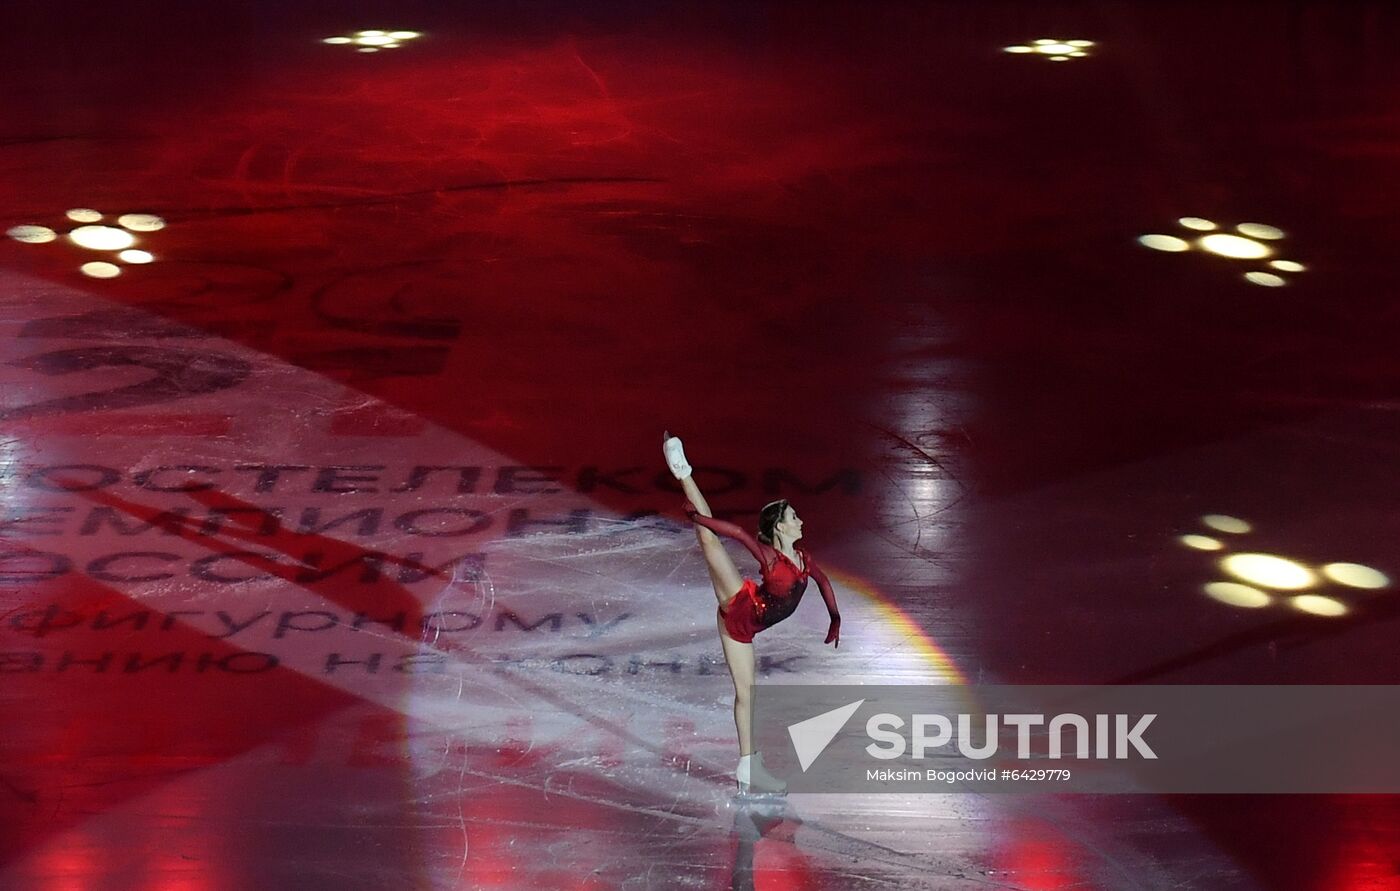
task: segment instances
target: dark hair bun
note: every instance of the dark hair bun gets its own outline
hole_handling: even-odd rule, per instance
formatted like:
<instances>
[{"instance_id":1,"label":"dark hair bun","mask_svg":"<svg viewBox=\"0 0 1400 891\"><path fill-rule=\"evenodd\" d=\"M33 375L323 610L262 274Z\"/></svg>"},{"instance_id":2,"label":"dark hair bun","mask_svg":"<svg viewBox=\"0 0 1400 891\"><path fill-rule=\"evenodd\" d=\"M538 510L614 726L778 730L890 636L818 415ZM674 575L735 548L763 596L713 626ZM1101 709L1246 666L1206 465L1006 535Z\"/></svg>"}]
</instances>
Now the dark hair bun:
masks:
<instances>
[{"instance_id":1,"label":"dark hair bun","mask_svg":"<svg viewBox=\"0 0 1400 891\"><path fill-rule=\"evenodd\" d=\"M773 540L773 533L776 526L783 518L789 506L789 502L785 499L780 499L764 506L760 512L757 537L760 542L771 545Z\"/></svg>"}]
</instances>

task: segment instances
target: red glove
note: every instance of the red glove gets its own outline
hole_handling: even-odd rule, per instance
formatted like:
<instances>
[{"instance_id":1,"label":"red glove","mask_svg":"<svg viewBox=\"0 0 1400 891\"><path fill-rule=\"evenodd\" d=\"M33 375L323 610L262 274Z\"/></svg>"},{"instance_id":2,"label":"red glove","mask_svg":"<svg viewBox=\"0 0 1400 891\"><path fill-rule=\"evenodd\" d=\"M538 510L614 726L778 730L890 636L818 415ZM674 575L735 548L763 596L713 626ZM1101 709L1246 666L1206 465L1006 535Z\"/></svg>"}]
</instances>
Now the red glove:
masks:
<instances>
[{"instance_id":1,"label":"red glove","mask_svg":"<svg viewBox=\"0 0 1400 891\"><path fill-rule=\"evenodd\" d=\"M839 649L840 615L831 615L829 630L824 643L830 643Z\"/></svg>"}]
</instances>

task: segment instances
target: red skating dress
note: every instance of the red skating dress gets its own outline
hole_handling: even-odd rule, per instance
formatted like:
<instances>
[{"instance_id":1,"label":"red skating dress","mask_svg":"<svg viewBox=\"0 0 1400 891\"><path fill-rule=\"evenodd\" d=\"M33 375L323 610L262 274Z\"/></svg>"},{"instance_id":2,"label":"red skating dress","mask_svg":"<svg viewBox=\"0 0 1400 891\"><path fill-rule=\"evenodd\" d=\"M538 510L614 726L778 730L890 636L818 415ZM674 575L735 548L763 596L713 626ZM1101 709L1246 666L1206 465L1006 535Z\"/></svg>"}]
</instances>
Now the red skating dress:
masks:
<instances>
[{"instance_id":1,"label":"red skating dress","mask_svg":"<svg viewBox=\"0 0 1400 891\"><path fill-rule=\"evenodd\" d=\"M762 583L746 578L738 592L718 612L730 637L739 642L750 643L758 632L774 625L792 615L806 590L808 577L816 580L833 622L840 622L833 590L826 576L802 547L794 548L803 561L801 568L774 547L759 542L745 530L735 524L690 512L693 521L718 534L741 542L760 563Z\"/></svg>"}]
</instances>

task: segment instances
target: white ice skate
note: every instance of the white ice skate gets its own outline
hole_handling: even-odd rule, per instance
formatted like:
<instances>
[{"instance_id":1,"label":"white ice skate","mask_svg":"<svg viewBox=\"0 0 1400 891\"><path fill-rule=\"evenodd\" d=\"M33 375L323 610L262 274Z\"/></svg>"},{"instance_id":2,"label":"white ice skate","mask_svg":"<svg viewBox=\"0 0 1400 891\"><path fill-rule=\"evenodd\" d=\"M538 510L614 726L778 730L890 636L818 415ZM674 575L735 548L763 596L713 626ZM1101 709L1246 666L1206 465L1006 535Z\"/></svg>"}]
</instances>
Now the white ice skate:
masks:
<instances>
[{"instance_id":1,"label":"white ice skate","mask_svg":"<svg viewBox=\"0 0 1400 891\"><path fill-rule=\"evenodd\" d=\"M736 775L740 796L760 796L785 795L787 790L786 783L770 774L763 766L761 752L740 757Z\"/></svg>"},{"instance_id":2,"label":"white ice skate","mask_svg":"<svg viewBox=\"0 0 1400 891\"><path fill-rule=\"evenodd\" d=\"M686 458L681 440L677 437L671 436L667 431L663 436L663 452L669 469L679 481L691 476L692 468Z\"/></svg>"}]
</instances>

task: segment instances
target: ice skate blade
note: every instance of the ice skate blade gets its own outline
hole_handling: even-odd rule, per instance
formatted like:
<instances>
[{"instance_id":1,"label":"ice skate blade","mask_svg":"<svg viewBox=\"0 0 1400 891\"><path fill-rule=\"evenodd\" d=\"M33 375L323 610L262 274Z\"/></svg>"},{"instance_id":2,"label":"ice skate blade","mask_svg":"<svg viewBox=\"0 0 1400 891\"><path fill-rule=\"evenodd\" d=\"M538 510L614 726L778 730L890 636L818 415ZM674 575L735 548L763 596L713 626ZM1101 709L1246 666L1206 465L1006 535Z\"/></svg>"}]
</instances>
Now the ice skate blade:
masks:
<instances>
[{"instance_id":1,"label":"ice skate blade","mask_svg":"<svg viewBox=\"0 0 1400 891\"><path fill-rule=\"evenodd\" d=\"M758 830L759 823L754 821L763 821L786 817L791 814L791 805L785 796L742 797L737 796L724 803L724 808L735 815L737 828Z\"/></svg>"},{"instance_id":2,"label":"ice skate blade","mask_svg":"<svg viewBox=\"0 0 1400 891\"><path fill-rule=\"evenodd\" d=\"M784 799L788 793L786 789L778 791L755 789L741 784L735 796L736 800L745 801L771 801L775 799Z\"/></svg>"}]
</instances>

